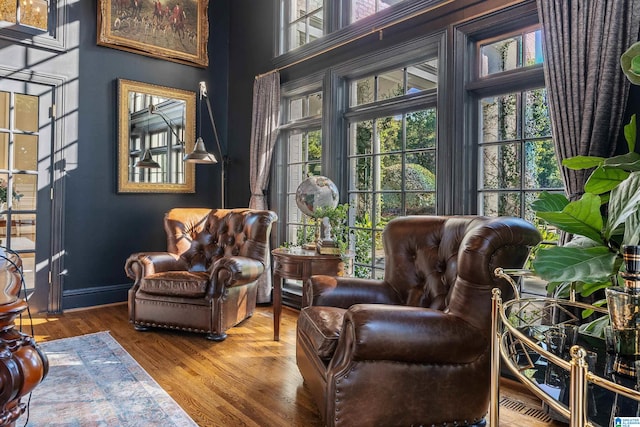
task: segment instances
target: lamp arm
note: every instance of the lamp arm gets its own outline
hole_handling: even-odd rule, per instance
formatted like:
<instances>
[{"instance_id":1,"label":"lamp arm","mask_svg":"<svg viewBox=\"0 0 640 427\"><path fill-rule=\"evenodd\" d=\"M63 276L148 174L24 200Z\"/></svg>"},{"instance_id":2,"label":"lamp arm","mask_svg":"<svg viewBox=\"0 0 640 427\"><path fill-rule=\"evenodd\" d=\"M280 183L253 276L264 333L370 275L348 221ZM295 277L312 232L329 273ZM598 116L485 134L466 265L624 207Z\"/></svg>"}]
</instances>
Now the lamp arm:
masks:
<instances>
[{"instance_id":1,"label":"lamp arm","mask_svg":"<svg viewBox=\"0 0 640 427\"><path fill-rule=\"evenodd\" d=\"M214 135L218 151L223 161L222 163L224 164L224 160L226 157L223 152L221 148L221 146L218 135L217 129L215 123L209 98L207 97L206 92L201 95L205 98L205 99L207 107L208 113L213 130Z\"/></svg>"},{"instance_id":2,"label":"lamp arm","mask_svg":"<svg viewBox=\"0 0 640 427\"><path fill-rule=\"evenodd\" d=\"M204 98L206 102L208 113L213 130L214 135L218 151L222 161L220 162L221 170L221 208L224 209L225 207L226 189L225 191L226 173L226 164L228 160L227 156L223 153L219 139L217 129L215 123L209 98L208 99L206 85L204 82L200 82L200 99Z\"/></svg>"},{"instance_id":3,"label":"lamp arm","mask_svg":"<svg viewBox=\"0 0 640 427\"><path fill-rule=\"evenodd\" d=\"M180 144L184 145L184 142L180 137L175 129L174 130L173 124L169 118L165 117L165 114L163 113L159 110L152 104L149 105L149 110L150 114L156 114L160 116L174 135L175 135L177 139Z\"/></svg>"}]
</instances>

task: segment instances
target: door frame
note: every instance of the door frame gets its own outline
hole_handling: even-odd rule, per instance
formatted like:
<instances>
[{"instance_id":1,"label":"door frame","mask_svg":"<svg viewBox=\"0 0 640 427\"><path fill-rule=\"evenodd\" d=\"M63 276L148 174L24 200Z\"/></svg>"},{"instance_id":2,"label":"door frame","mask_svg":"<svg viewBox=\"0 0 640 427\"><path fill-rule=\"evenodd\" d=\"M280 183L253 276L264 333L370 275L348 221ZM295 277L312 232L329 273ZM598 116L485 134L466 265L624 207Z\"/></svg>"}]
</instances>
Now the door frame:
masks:
<instances>
[{"instance_id":1,"label":"door frame","mask_svg":"<svg viewBox=\"0 0 640 427\"><path fill-rule=\"evenodd\" d=\"M67 82L66 77L42 73L33 70L17 69L0 65L0 79L8 79L47 86L51 87L54 110L50 112L51 122L52 154L51 165L53 169L51 175L51 222L49 226L51 231L49 259L50 268L48 301L46 307L34 307L40 311L45 310L49 313L62 313L62 298L63 282L65 273L64 266L64 204L63 206L66 173L65 152L65 133L67 117L64 101L64 93Z\"/></svg>"}]
</instances>

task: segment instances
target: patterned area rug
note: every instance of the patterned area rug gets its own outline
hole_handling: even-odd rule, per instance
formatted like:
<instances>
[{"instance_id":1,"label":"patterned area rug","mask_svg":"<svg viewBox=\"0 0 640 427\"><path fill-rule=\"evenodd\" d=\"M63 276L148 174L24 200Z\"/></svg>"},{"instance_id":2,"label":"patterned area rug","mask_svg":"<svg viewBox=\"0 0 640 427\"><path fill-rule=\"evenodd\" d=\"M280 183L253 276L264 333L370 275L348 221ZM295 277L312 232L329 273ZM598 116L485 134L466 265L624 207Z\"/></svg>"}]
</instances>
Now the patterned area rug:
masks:
<instances>
[{"instance_id":1,"label":"patterned area rug","mask_svg":"<svg viewBox=\"0 0 640 427\"><path fill-rule=\"evenodd\" d=\"M185 412L125 350L107 331L41 343L40 347L47 355L50 365L48 376L32 393L27 426L33 427L40 426L125 426L129 427L170 426L183 427L198 426ZM18 419L16 426L23 426L28 417L26 413Z\"/></svg>"}]
</instances>

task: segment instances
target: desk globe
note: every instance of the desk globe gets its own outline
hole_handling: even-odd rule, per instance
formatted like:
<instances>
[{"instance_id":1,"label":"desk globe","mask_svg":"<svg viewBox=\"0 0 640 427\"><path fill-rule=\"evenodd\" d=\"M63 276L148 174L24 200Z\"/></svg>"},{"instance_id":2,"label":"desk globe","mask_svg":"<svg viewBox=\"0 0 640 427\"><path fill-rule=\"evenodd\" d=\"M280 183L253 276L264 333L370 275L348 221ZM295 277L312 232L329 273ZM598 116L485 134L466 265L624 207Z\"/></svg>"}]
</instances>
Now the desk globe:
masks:
<instances>
[{"instance_id":1,"label":"desk globe","mask_svg":"<svg viewBox=\"0 0 640 427\"><path fill-rule=\"evenodd\" d=\"M297 188L295 198L298 208L306 215L316 220L316 239L315 243L303 245L304 248L320 250L321 247L328 248L335 248L335 245L330 236L330 228L325 228L322 240L320 237L320 231L323 214L328 209L334 209L338 206L339 200L339 193L336 185L328 178L324 176L310 176L301 182ZM323 223L329 224L328 220Z\"/></svg>"}]
</instances>

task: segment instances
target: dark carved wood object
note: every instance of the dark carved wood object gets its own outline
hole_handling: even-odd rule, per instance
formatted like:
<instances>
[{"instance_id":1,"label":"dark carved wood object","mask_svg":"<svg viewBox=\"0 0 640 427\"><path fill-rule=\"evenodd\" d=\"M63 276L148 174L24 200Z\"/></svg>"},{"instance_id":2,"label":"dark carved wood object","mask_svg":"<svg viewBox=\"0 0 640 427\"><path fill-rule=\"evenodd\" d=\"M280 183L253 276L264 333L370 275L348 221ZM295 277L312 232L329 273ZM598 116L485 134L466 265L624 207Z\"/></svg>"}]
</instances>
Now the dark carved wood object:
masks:
<instances>
[{"instance_id":1,"label":"dark carved wood object","mask_svg":"<svg viewBox=\"0 0 640 427\"><path fill-rule=\"evenodd\" d=\"M26 410L26 403L21 401L22 397L31 392L45 377L48 371L48 360L46 356L37 346L33 338L15 329L14 319L29 307L24 299L18 297L22 282L22 259L15 253L0 247L0 426L14 426L16 421Z\"/></svg>"}]
</instances>

